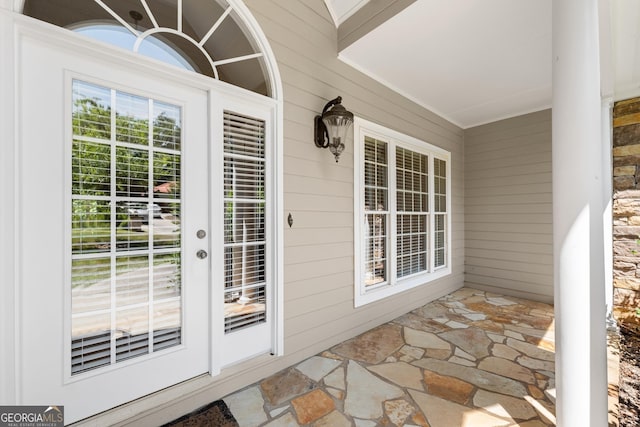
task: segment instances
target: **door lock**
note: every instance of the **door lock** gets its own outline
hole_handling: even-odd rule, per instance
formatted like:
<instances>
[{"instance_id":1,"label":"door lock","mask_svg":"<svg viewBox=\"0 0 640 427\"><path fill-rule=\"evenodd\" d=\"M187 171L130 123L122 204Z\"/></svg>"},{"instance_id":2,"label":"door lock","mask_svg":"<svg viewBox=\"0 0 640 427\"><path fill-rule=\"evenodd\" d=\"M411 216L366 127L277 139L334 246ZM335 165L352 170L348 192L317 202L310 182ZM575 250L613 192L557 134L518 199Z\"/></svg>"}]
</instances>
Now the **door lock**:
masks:
<instances>
[{"instance_id":1,"label":"door lock","mask_svg":"<svg viewBox=\"0 0 640 427\"><path fill-rule=\"evenodd\" d=\"M196 255L199 259L203 259L207 258L208 254L205 250L198 250L196 254Z\"/></svg>"}]
</instances>

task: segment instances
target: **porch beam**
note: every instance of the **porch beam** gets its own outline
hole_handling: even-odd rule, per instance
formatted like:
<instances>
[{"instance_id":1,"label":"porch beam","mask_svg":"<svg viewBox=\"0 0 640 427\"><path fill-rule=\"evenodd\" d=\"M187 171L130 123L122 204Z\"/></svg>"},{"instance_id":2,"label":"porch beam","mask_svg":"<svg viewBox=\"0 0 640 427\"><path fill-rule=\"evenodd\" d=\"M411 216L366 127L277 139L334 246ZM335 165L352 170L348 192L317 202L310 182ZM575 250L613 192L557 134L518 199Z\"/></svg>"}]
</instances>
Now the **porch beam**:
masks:
<instances>
[{"instance_id":1,"label":"porch beam","mask_svg":"<svg viewBox=\"0 0 640 427\"><path fill-rule=\"evenodd\" d=\"M554 278L556 333L556 375L557 397L556 415L558 426L607 426L607 403L605 303L603 253L604 244L602 216L605 208L603 201L603 166L599 39L598 0L553 0L553 82L552 135Z\"/></svg>"},{"instance_id":2,"label":"porch beam","mask_svg":"<svg viewBox=\"0 0 640 427\"><path fill-rule=\"evenodd\" d=\"M339 53L358 40L363 37L394 16L415 2L416 0L374 0L369 2L345 21L338 26L338 53Z\"/></svg>"}]
</instances>

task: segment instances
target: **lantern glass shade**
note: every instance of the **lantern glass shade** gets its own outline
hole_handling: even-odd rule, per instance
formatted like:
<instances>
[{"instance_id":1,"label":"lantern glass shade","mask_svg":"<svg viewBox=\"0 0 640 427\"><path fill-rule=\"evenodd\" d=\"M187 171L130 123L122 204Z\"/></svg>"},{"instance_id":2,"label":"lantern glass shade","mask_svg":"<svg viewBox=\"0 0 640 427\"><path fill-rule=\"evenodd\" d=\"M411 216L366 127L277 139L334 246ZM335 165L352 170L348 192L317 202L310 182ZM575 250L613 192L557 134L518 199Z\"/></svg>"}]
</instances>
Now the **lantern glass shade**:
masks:
<instances>
[{"instance_id":1,"label":"lantern glass shade","mask_svg":"<svg viewBox=\"0 0 640 427\"><path fill-rule=\"evenodd\" d=\"M315 145L319 148L329 148L337 163L340 155L343 152L350 127L353 122L354 115L341 105L342 99L339 95L338 97L328 102L323 109L321 115L315 116L314 125L314 139Z\"/></svg>"},{"instance_id":2,"label":"lantern glass shade","mask_svg":"<svg viewBox=\"0 0 640 427\"><path fill-rule=\"evenodd\" d=\"M338 163L339 156L344 150L348 132L353 121L353 114L346 110L341 104L337 104L331 109L322 115L322 120L327 130L328 138L328 147Z\"/></svg>"}]
</instances>

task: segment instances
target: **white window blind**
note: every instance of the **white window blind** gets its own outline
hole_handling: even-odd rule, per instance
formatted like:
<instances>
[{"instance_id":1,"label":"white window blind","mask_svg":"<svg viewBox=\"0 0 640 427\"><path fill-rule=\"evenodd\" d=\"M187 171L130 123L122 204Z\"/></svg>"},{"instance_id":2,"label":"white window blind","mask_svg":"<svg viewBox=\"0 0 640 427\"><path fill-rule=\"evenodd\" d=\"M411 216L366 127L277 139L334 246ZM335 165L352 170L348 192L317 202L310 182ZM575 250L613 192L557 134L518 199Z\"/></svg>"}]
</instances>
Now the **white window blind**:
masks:
<instances>
[{"instance_id":1,"label":"white window blind","mask_svg":"<svg viewBox=\"0 0 640 427\"><path fill-rule=\"evenodd\" d=\"M225 334L266 322L266 258L265 213L266 200L265 187L265 121L229 111L224 111L224 270Z\"/></svg>"},{"instance_id":2,"label":"white window blind","mask_svg":"<svg viewBox=\"0 0 640 427\"><path fill-rule=\"evenodd\" d=\"M72 154L71 293L72 297L71 338L72 343L71 372L76 374L131 358L146 355L181 343L181 233L180 229L181 107L74 79L72 86Z\"/></svg>"},{"instance_id":3,"label":"white window blind","mask_svg":"<svg viewBox=\"0 0 640 427\"><path fill-rule=\"evenodd\" d=\"M396 186L397 258L397 277L401 278L410 275L428 270L427 248L428 220L428 156L399 147L396 148Z\"/></svg>"},{"instance_id":4,"label":"white window blind","mask_svg":"<svg viewBox=\"0 0 640 427\"><path fill-rule=\"evenodd\" d=\"M374 286L387 281L388 262L387 253L388 220L389 216L388 207L388 149L386 143L367 136L364 143L364 202L365 232L364 236L365 254L364 266L365 272L365 286Z\"/></svg>"},{"instance_id":5,"label":"white window blind","mask_svg":"<svg viewBox=\"0 0 640 427\"><path fill-rule=\"evenodd\" d=\"M446 161L436 158L434 161L434 218L435 250L434 267L443 267L446 263L447 237L446 229L447 219L447 188Z\"/></svg>"}]
</instances>

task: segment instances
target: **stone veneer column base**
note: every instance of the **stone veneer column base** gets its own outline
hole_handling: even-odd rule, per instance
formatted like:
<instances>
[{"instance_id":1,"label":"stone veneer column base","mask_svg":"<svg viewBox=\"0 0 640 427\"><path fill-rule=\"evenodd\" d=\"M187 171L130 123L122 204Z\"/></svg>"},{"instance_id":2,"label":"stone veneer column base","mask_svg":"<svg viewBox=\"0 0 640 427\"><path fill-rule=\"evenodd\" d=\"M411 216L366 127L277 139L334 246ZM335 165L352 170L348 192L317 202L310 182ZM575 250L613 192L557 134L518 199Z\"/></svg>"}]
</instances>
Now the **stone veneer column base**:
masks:
<instances>
[{"instance_id":1,"label":"stone veneer column base","mask_svg":"<svg viewBox=\"0 0 640 427\"><path fill-rule=\"evenodd\" d=\"M614 312L618 320L625 321L635 318L635 311L640 305L640 97L627 100L616 102L613 109L613 230Z\"/></svg>"}]
</instances>

